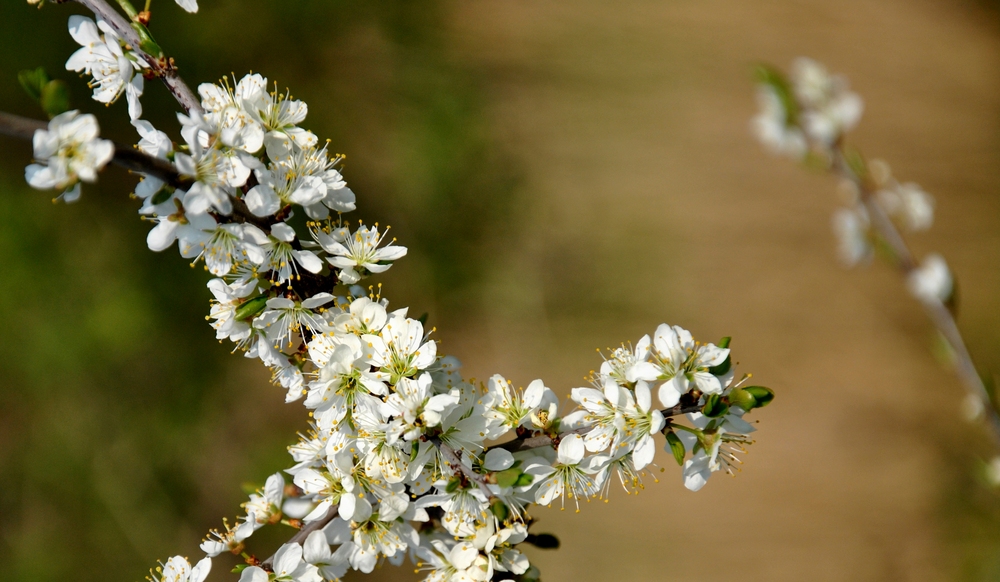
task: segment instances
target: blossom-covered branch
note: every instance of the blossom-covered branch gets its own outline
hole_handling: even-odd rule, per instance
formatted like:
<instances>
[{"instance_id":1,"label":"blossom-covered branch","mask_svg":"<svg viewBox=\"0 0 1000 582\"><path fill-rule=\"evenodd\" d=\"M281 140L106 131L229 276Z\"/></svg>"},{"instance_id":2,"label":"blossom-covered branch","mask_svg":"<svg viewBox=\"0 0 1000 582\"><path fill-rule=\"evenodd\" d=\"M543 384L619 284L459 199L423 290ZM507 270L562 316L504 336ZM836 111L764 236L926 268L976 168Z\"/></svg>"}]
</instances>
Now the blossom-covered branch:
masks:
<instances>
[{"instance_id":1,"label":"blossom-covered branch","mask_svg":"<svg viewBox=\"0 0 1000 582\"><path fill-rule=\"evenodd\" d=\"M274 88L260 73L198 85L196 101L158 47L127 0L119 0L131 22L100 0L79 0L100 18L69 17L69 32L80 45L65 67L93 76L94 100L110 104L125 95L131 120L140 137L133 158L99 135L94 116L66 111L32 133L35 161L25 174L35 188L61 190L67 202L80 197L80 182L93 182L108 161L132 162L143 176L133 194L143 202L139 212L154 225L145 241L151 250L161 252L176 244L180 255L210 272L210 321L218 339L231 341L234 351L263 362L289 402L303 403L310 427L289 450L292 466L269 477L244 505L245 515L210 534L200 545L207 557L193 565L184 557L172 556L153 576L167 582L203 582L215 557L227 551L242 557L240 582L337 580L349 570L371 572L380 561L399 566L408 557L434 581L538 580L519 544L530 540L533 505L580 506L580 501L608 497L615 480L627 491L640 487L660 441L679 465L684 486L698 491L714 472L736 473L754 428L743 416L769 403L774 393L737 375L726 337L717 344L697 341L682 327L660 324L652 333L608 353L586 387L572 388L570 409L539 378L522 390L498 374L481 384L463 377L456 358L442 354L423 320L411 318L406 308L391 308L380 287L361 287L362 280L384 272L408 252L379 225L347 220L357 200L341 172L343 159L304 127L308 105ZM180 142L141 118L142 77L146 72L164 79L185 111L178 114ZM297 529L273 556L261 562L245 550L254 531L281 524ZM25 122L8 117L13 128L25 138Z\"/></svg>"},{"instance_id":2,"label":"blossom-covered branch","mask_svg":"<svg viewBox=\"0 0 1000 582\"><path fill-rule=\"evenodd\" d=\"M774 68L763 66L758 69L758 90L761 112L753 121L753 129L758 138L772 151L809 164L823 167L841 179L852 196L852 202L834 215L833 226L840 239L840 254L845 263L852 265L870 261L877 249L884 250L903 276L912 295L919 300L929 318L951 349L958 375L967 391L966 408L976 416L985 416L996 445L1000 447L1000 416L967 348L954 316L955 288L950 271L941 255L931 254L918 264L896 224L914 232L928 229L933 222L934 200L916 184L897 182L885 161L868 161L857 149L846 145L846 134L860 119L863 107L861 98L849 90L845 78L830 75L823 66L807 58L795 61L790 78ZM995 472L1000 476L1000 462L994 461Z\"/></svg>"}]
</instances>

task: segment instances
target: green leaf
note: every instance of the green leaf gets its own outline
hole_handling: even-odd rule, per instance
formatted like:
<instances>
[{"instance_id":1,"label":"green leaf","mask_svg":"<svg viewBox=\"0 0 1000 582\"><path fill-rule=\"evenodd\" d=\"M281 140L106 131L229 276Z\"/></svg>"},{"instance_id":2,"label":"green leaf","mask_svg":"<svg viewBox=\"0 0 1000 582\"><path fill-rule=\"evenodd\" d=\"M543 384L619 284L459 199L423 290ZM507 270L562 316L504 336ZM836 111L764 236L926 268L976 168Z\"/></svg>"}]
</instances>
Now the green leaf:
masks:
<instances>
[{"instance_id":1,"label":"green leaf","mask_svg":"<svg viewBox=\"0 0 1000 582\"><path fill-rule=\"evenodd\" d=\"M774 393L771 389L761 386L750 386L742 389L752 395L757 403L757 407L763 407L770 403L774 398Z\"/></svg>"},{"instance_id":2,"label":"green leaf","mask_svg":"<svg viewBox=\"0 0 1000 582\"><path fill-rule=\"evenodd\" d=\"M731 362L731 358L728 353L726 358L720 365L709 367L707 371L716 376L720 376L724 375L730 371L732 365ZM731 342L731 337L723 337L718 346L721 348L727 349Z\"/></svg>"},{"instance_id":3,"label":"green leaf","mask_svg":"<svg viewBox=\"0 0 1000 582\"><path fill-rule=\"evenodd\" d=\"M415 461L419 451L419 441L415 439L412 443L410 457L410 462L412 463Z\"/></svg>"},{"instance_id":4,"label":"green leaf","mask_svg":"<svg viewBox=\"0 0 1000 582\"><path fill-rule=\"evenodd\" d=\"M523 487L531 485L534 479L533 475L525 473L522 473L518 478L515 484L516 487Z\"/></svg>"},{"instance_id":5,"label":"green leaf","mask_svg":"<svg viewBox=\"0 0 1000 582\"><path fill-rule=\"evenodd\" d=\"M154 58L160 58L164 56L162 49L154 40L146 27L139 22L133 21L131 25L138 35L140 39L140 43L139 48L144 52Z\"/></svg>"},{"instance_id":6,"label":"green leaf","mask_svg":"<svg viewBox=\"0 0 1000 582\"><path fill-rule=\"evenodd\" d=\"M721 417L728 412L728 406L722 399L719 394L711 394L706 397L706 402L702 409L703 414L708 417L713 418Z\"/></svg>"},{"instance_id":7,"label":"green leaf","mask_svg":"<svg viewBox=\"0 0 1000 582\"><path fill-rule=\"evenodd\" d=\"M54 117L69 110L70 108L70 99L67 85L61 80L52 80L45 84L42 88L40 96L40 103L43 109L50 118Z\"/></svg>"},{"instance_id":8,"label":"green leaf","mask_svg":"<svg viewBox=\"0 0 1000 582\"><path fill-rule=\"evenodd\" d=\"M868 170L867 163L864 157L858 149L849 146L844 148L844 157L845 161L852 172L859 180L865 180L868 175Z\"/></svg>"},{"instance_id":9,"label":"green leaf","mask_svg":"<svg viewBox=\"0 0 1000 582\"><path fill-rule=\"evenodd\" d=\"M50 80L44 68L40 67L34 70L23 70L18 73L18 80L25 92L36 101L40 101L43 88Z\"/></svg>"},{"instance_id":10,"label":"green leaf","mask_svg":"<svg viewBox=\"0 0 1000 582\"><path fill-rule=\"evenodd\" d=\"M519 479L522 474L519 468L510 468L496 473L497 483L500 487L507 488L516 486Z\"/></svg>"},{"instance_id":11,"label":"green leaf","mask_svg":"<svg viewBox=\"0 0 1000 582\"><path fill-rule=\"evenodd\" d=\"M175 189L164 186L157 192L152 196L151 200L151 204L156 205L161 204L167 201L173 193Z\"/></svg>"},{"instance_id":12,"label":"green leaf","mask_svg":"<svg viewBox=\"0 0 1000 582\"><path fill-rule=\"evenodd\" d=\"M686 451L684 445L674 431L666 432L666 439L672 453L679 466L683 466Z\"/></svg>"},{"instance_id":13,"label":"green leaf","mask_svg":"<svg viewBox=\"0 0 1000 582\"><path fill-rule=\"evenodd\" d=\"M752 394L743 389L735 389L729 393L728 400L731 405L737 406L745 411L749 411L758 406L756 400Z\"/></svg>"},{"instance_id":14,"label":"green leaf","mask_svg":"<svg viewBox=\"0 0 1000 582\"><path fill-rule=\"evenodd\" d=\"M708 370L710 373L716 376L722 376L729 372L732 366L731 362L731 358L728 354L724 361L720 364L716 366L709 367Z\"/></svg>"},{"instance_id":15,"label":"green leaf","mask_svg":"<svg viewBox=\"0 0 1000 582\"><path fill-rule=\"evenodd\" d=\"M786 115L786 126L790 127L794 126L798 126L799 108L789 83L783 73L775 68L765 64L759 64L755 69L754 75L757 82L766 85L772 89L781 103Z\"/></svg>"},{"instance_id":16,"label":"green leaf","mask_svg":"<svg viewBox=\"0 0 1000 582\"><path fill-rule=\"evenodd\" d=\"M446 493L453 493L459 489L461 483L460 479L456 476L449 481L446 486Z\"/></svg>"},{"instance_id":17,"label":"green leaf","mask_svg":"<svg viewBox=\"0 0 1000 582\"><path fill-rule=\"evenodd\" d=\"M265 295L261 295L245 302L237 308L234 315L235 319L242 321L253 318L265 308L268 297Z\"/></svg>"},{"instance_id":18,"label":"green leaf","mask_svg":"<svg viewBox=\"0 0 1000 582\"><path fill-rule=\"evenodd\" d=\"M490 509L494 516L502 523L509 517L509 509L503 502L496 498L494 498L490 505Z\"/></svg>"},{"instance_id":19,"label":"green leaf","mask_svg":"<svg viewBox=\"0 0 1000 582\"><path fill-rule=\"evenodd\" d=\"M249 565L247 564L238 564L230 571L233 573L240 573L244 571Z\"/></svg>"}]
</instances>

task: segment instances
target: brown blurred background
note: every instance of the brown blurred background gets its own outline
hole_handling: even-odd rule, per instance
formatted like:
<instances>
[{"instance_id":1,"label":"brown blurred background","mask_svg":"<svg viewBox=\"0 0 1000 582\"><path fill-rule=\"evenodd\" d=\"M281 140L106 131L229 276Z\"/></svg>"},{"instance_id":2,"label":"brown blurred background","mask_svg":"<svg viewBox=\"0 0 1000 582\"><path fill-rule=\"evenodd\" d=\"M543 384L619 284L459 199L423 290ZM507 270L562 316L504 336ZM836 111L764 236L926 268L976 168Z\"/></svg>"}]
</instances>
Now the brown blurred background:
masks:
<instances>
[{"instance_id":1,"label":"brown blurred background","mask_svg":"<svg viewBox=\"0 0 1000 582\"><path fill-rule=\"evenodd\" d=\"M1000 496L977 475L990 452L981 429L960 420L960 384L935 356L932 330L894 272L883 264L846 272L836 262L829 215L839 205L834 181L765 154L748 133L755 106L749 71L758 60L786 67L795 56L810 55L847 76L866 102L865 119L851 138L866 154L887 160L902 181L917 181L939 201L935 227L910 241L917 252L941 251L959 278L961 328L981 368L1000 369L1000 163L1000 30L996 6L971 0L605 1L498 0L403 2L204 0L196 18L155 0L153 30L192 84L253 68L310 103L308 126L348 155L347 179L359 196L361 218L391 223L412 253L381 279L393 305L429 312L445 351L463 359L467 376L501 373L522 385L537 377L564 394L601 361L593 349L636 339L664 321L684 326L706 341L730 334L741 367L778 392L775 403L755 416L762 421L743 472L734 479L717 476L697 495L684 489L670 457L657 458L666 471L640 495L587 505L580 514L541 509L537 528L560 536L561 550L530 553L546 580L1000 580ZM55 206L23 185L26 144L3 140L0 252L0 482L0 562L10 580L138 580L155 561L177 553L194 557L203 532L238 513L240 486L288 465L285 448L304 425L302 408L277 406L282 397L259 365L228 354L207 328L205 277L171 252L151 254L127 193L133 181L113 169L74 206ZM0 109L37 116L14 82L16 71L41 65L69 80L60 67L73 48L64 27L70 6L48 6L40 12L10 0L0 10L0 75L7 82ZM130 140L123 104L103 112L76 83L76 104L99 115L106 135ZM170 127L173 105L163 89L150 83L144 103L157 126ZM411 579L410 569L383 568L376 579ZM216 560L214 580L225 579L226 560ZM263 536L261 554L280 541Z\"/></svg>"}]
</instances>

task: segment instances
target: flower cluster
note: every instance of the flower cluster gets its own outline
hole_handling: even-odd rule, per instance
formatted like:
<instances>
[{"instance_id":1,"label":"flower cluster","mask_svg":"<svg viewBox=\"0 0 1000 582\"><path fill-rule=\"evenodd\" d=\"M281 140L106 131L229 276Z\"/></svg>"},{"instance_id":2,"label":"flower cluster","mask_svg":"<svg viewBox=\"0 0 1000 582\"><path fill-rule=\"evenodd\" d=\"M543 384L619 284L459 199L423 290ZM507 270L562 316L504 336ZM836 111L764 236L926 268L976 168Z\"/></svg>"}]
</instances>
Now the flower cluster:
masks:
<instances>
[{"instance_id":1,"label":"flower cluster","mask_svg":"<svg viewBox=\"0 0 1000 582\"><path fill-rule=\"evenodd\" d=\"M142 216L154 224L146 239L150 250L163 251L176 243L180 254L212 273L209 320L219 340L266 365L288 401L303 403L310 427L290 449L291 467L273 475L244 503L245 515L210 534L200 545L207 557L194 565L177 555L152 574L160 582L203 582L215 557L225 552L242 555L241 582L337 580L349 570L370 572L382 561L398 565L408 558L433 581L531 580L532 567L517 545L539 539L529 532L532 505L580 506L580 501L608 497L614 480L628 492L642 487L662 435L664 447L681 466L684 486L698 491L715 471L736 472L753 428L742 416L771 402L772 391L737 378L726 338L716 344L696 342L685 329L664 324L636 343L609 351L586 387L572 388L569 408L539 379L520 389L498 374L481 384L463 377L457 359L441 354L425 323L359 283L406 255L406 248L385 239L388 229L344 219L355 207L355 197L340 172L343 156L330 154L314 134L301 127L309 111L306 104L274 89L261 74L199 86L200 105L178 115L180 143L141 118L142 71L150 65L128 47L107 23L76 16L70 18L70 33L82 46L66 67L93 75L94 99L109 104L125 93L140 152L173 169L177 179L145 174L135 190ZM77 179L88 180L113 156L109 143L98 139L94 118L73 112L53 119L49 132L36 134L36 158L49 166L29 166L28 178L35 186L71 187ZM269 559L260 561L242 552L257 530L279 523L300 530Z\"/></svg>"},{"instance_id":2,"label":"flower cluster","mask_svg":"<svg viewBox=\"0 0 1000 582\"><path fill-rule=\"evenodd\" d=\"M844 175L843 189L847 204L834 213L832 225L839 242L839 256L849 266L870 261L879 238L871 211L894 221L905 230L916 232L931 228L934 215L934 199L916 184L898 182L885 162L878 160L867 162L855 151L844 146L844 134L857 124L863 110L862 98L849 90L844 77L830 75L822 65L810 59L800 58L795 61L789 76L767 66L758 69L758 93L761 111L752 121L752 130L759 140L773 152L806 162L819 163ZM922 301L949 302L953 292L952 277L943 258L936 254L929 254L920 266L913 265L908 275L908 286L912 294Z\"/></svg>"}]
</instances>

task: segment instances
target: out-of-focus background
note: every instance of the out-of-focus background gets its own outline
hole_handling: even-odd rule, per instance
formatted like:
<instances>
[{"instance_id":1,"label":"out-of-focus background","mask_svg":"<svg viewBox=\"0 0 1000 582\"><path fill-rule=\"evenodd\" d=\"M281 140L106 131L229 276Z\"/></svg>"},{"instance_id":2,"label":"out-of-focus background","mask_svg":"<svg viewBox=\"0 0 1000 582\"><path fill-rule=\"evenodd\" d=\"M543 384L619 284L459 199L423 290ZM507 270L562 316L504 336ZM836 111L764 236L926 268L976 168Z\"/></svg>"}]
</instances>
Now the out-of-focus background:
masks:
<instances>
[{"instance_id":1,"label":"out-of-focus background","mask_svg":"<svg viewBox=\"0 0 1000 582\"><path fill-rule=\"evenodd\" d=\"M902 181L917 181L939 201L934 229L910 240L918 253L939 250L959 277L961 325L980 366L1000 370L1000 19L996 5L968 0L602 1L500 0L405 2L201 0L202 13L191 17L166 0L154 0L152 29L191 84L257 70L311 105L307 126L348 156L347 180L359 197L359 218L391 224L411 254L380 279L393 305L428 313L445 351L463 359L467 375L483 378L498 371L522 386L537 377L564 394L601 360L594 350L637 338L664 321L685 326L706 341L732 334L740 366L779 394L766 410L743 472L733 479L717 476L697 495L684 489L671 458L660 455L665 472L641 494L585 506L581 513L539 510L537 529L559 535L562 550L529 552L547 580L994 580L1000 577L1000 495L983 482L978 459L990 453L981 430L960 420L961 387L935 355L934 336L894 272L884 265L845 272L836 261L829 217L839 203L834 181L763 153L747 131L755 106L749 71L758 60L786 67L795 56L810 55L847 76L866 101L865 117L851 139L869 155L887 159ZM0 558L5 580L139 580L156 561L177 553L195 557L204 531L239 513L243 483L257 483L288 464L285 448L305 425L302 407L285 405L261 365L230 354L207 327L207 276L170 251L151 254L128 192L135 180L113 168L73 206L55 205L23 183L28 145L3 139L0 181ZM23 1L6 0L0 11L0 110L39 115L16 85L16 71L41 66L70 82L77 107L97 113L106 136L133 141L123 103L104 111L62 64L75 47L65 30L73 4L33 9ZM148 83L144 106L155 125L170 129L176 108L161 85ZM412 580L411 569L386 567L371 579ZM266 555L280 540L264 535L256 549ZM231 563L218 559L212 579L221 580Z\"/></svg>"}]
</instances>

